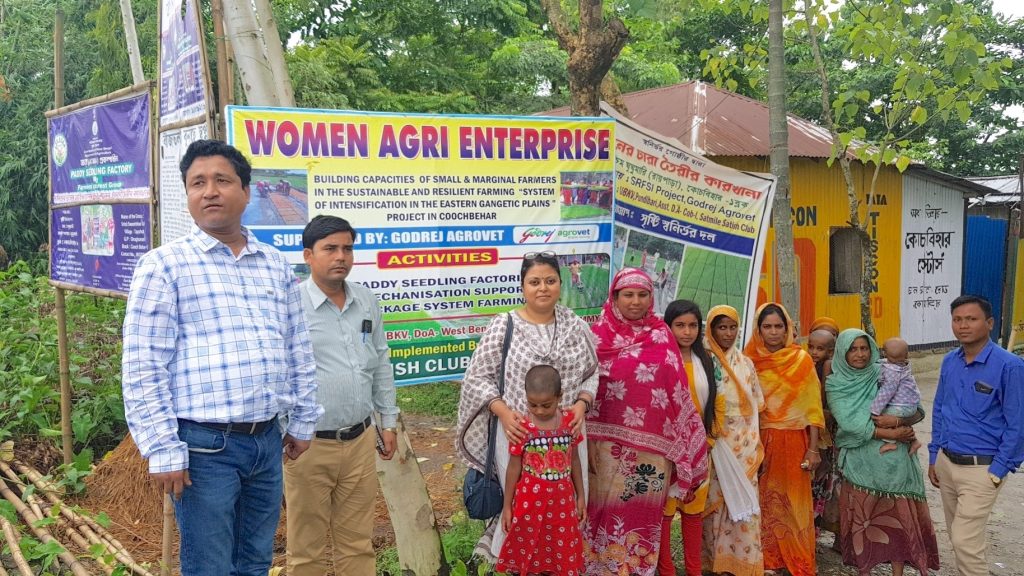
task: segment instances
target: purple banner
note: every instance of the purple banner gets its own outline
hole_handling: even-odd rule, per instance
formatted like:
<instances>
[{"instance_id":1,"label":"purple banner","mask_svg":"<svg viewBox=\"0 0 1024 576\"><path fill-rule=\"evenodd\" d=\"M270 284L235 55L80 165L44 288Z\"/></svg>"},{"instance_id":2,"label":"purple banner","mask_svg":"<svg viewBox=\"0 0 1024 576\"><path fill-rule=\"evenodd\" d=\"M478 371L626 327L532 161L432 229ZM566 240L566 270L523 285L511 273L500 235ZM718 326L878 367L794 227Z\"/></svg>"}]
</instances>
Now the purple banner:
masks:
<instances>
[{"instance_id":1,"label":"purple banner","mask_svg":"<svg viewBox=\"0 0 1024 576\"><path fill-rule=\"evenodd\" d=\"M206 115L206 79L201 53L200 23L194 0L161 0L160 93L160 105L159 124L163 126Z\"/></svg>"},{"instance_id":2,"label":"purple banner","mask_svg":"<svg viewBox=\"0 0 1024 576\"><path fill-rule=\"evenodd\" d=\"M93 105L48 120L52 201L54 205L103 200L148 200L151 195L151 134L150 97L148 92L111 102Z\"/></svg>"},{"instance_id":3,"label":"purple banner","mask_svg":"<svg viewBox=\"0 0 1024 576\"><path fill-rule=\"evenodd\" d=\"M51 280L84 287L104 289L127 293L137 260L152 247L150 209L146 204L103 204L54 209L51 213Z\"/></svg>"}]
</instances>

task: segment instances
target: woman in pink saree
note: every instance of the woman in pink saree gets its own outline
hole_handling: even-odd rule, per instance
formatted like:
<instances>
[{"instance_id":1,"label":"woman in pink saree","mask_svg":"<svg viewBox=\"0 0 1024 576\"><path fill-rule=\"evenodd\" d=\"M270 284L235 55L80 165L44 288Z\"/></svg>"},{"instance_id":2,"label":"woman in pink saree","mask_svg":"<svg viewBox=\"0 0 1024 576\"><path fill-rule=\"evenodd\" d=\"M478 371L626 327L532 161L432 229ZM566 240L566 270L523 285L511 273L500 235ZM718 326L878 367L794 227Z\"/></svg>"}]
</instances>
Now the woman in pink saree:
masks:
<instances>
[{"instance_id":1,"label":"woman in pink saree","mask_svg":"<svg viewBox=\"0 0 1024 576\"><path fill-rule=\"evenodd\" d=\"M587 569L589 575L653 576L656 572L662 525L661 518L671 483L677 484L685 502L707 478L707 446L703 424L690 398L683 365L676 342L668 328L653 310L652 279L643 271L627 267L616 274L600 318L592 329L596 336L600 378L597 396L587 419L590 469L589 482Z\"/></svg>"}]
</instances>

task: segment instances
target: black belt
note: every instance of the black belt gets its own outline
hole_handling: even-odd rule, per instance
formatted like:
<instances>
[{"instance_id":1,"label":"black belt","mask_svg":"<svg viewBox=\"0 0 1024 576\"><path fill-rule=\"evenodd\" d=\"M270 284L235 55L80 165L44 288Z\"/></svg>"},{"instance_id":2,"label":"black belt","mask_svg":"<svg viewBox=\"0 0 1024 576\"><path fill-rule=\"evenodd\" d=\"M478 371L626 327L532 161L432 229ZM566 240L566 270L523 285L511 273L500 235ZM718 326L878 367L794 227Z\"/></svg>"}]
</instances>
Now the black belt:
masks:
<instances>
[{"instance_id":1,"label":"black belt","mask_svg":"<svg viewBox=\"0 0 1024 576\"><path fill-rule=\"evenodd\" d=\"M362 435L364 431L371 426L372 419L369 415L363 422L350 427L334 430L316 431L316 437L324 439L332 439L340 441L346 441L355 439Z\"/></svg>"},{"instance_id":2,"label":"black belt","mask_svg":"<svg viewBox=\"0 0 1024 576\"><path fill-rule=\"evenodd\" d=\"M186 419L179 419L180 421L228 433L234 432L239 434L254 435L260 434L276 423L277 419L276 416L268 420L260 422L226 423L204 422L199 422Z\"/></svg>"},{"instance_id":3,"label":"black belt","mask_svg":"<svg viewBox=\"0 0 1024 576\"><path fill-rule=\"evenodd\" d=\"M943 448L943 451L951 463L958 465L989 465L993 462L993 457L989 455L965 455L955 453Z\"/></svg>"}]
</instances>

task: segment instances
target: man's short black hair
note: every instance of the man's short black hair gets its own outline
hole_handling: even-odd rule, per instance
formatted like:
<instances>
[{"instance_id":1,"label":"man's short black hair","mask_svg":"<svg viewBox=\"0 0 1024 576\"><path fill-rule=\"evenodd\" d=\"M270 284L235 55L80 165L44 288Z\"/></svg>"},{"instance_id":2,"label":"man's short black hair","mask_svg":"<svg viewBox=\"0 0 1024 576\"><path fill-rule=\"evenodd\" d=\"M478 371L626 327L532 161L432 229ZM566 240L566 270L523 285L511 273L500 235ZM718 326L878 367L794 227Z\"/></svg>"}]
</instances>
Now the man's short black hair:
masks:
<instances>
[{"instance_id":1,"label":"man's short black hair","mask_svg":"<svg viewBox=\"0 0 1024 576\"><path fill-rule=\"evenodd\" d=\"M351 233L353 241L357 238L357 233L347 220L336 216L324 215L320 215L313 218L306 226L303 232L302 240L304 249L313 249L317 241L336 233L345 232Z\"/></svg>"},{"instance_id":2,"label":"man's short black hair","mask_svg":"<svg viewBox=\"0 0 1024 576\"><path fill-rule=\"evenodd\" d=\"M954 299L950 306L951 313L957 308L963 305L970 304L976 304L980 306L983 311L986 320L992 318L992 305L988 300L981 296L970 294L965 294Z\"/></svg>"},{"instance_id":3,"label":"man's short black hair","mask_svg":"<svg viewBox=\"0 0 1024 576\"><path fill-rule=\"evenodd\" d=\"M205 139L207 140L198 140L191 143L180 161L179 167L184 184L187 172L197 157L223 156L232 165L244 188L249 186L251 178L251 165L246 157L236 148L220 140Z\"/></svg>"}]
</instances>

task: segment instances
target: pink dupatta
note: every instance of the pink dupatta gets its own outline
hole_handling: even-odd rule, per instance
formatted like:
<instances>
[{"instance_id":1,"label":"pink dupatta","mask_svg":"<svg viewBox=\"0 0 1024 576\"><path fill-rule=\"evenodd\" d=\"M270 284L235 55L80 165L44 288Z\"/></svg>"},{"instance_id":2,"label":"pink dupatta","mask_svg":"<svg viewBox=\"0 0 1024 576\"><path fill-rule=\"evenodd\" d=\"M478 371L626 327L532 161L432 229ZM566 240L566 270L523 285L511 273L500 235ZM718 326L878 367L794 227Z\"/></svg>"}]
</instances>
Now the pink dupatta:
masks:
<instances>
[{"instance_id":1,"label":"pink dupatta","mask_svg":"<svg viewBox=\"0 0 1024 576\"><path fill-rule=\"evenodd\" d=\"M588 432L591 439L617 442L641 451L659 454L674 463L677 484L685 495L705 480L708 472L706 435L700 418L690 397L684 367L676 344L668 327L653 310L653 303L643 318L633 321L626 319L615 305L614 296L617 291L628 288L652 289L652 281L646 273L638 269L624 268L616 275L600 318L591 328L596 336L600 381L593 409L588 416Z\"/></svg>"}]
</instances>

